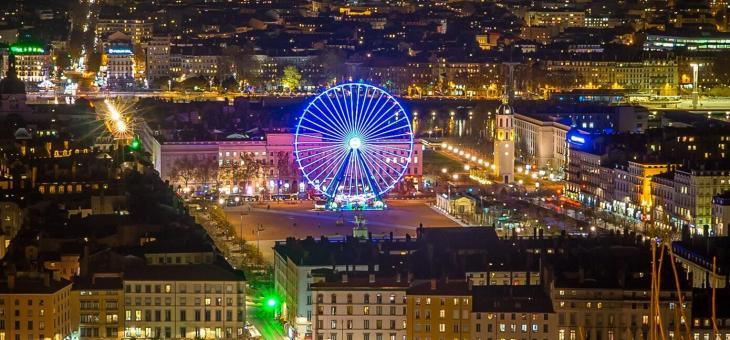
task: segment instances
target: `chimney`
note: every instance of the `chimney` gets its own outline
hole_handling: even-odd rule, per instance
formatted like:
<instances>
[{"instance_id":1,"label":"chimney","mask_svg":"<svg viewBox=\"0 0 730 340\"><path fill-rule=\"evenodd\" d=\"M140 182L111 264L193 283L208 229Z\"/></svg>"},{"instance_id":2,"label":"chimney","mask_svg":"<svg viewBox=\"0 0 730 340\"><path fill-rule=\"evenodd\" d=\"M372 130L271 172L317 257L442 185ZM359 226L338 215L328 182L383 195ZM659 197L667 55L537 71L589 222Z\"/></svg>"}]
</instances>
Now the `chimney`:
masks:
<instances>
[{"instance_id":1,"label":"chimney","mask_svg":"<svg viewBox=\"0 0 730 340\"><path fill-rule=\"evenodd\" d=\"M15 287L16 281L16 277L15 273L11 273L13 274L9 274L7 278L7 285L9 290L13 290Z\"/></svg>"},{"instance_id":2,"label":"chimney","mask_svg":"<svg viewBox=\"0 0 730 340\"><path fill-rule=\"evenodd\" d=\"M341 278L342 282L343 283L347 283L348 281L348 275L347 273L343 273Z\"/></svg>"},{"instance_id":3,"label":"chimney","mask_svg":"<svg viewBox=\"0 0 730 340\"><path fill-rule=\"evenodd\" d=\"M437 286L437 284L436 279L431 279L430 282L430 289L432 290L436 290Z\"/></svg>"},{"instance_id":4,"label":"chimney","mask_svg":"<svg viewBox=\"0 0 730 340\"><path fill-rule=\"evenodd\" d=\"M369 276L369 283L375 283L375 275L374 273L370 273Z\"/></svg>"}]
</instances>

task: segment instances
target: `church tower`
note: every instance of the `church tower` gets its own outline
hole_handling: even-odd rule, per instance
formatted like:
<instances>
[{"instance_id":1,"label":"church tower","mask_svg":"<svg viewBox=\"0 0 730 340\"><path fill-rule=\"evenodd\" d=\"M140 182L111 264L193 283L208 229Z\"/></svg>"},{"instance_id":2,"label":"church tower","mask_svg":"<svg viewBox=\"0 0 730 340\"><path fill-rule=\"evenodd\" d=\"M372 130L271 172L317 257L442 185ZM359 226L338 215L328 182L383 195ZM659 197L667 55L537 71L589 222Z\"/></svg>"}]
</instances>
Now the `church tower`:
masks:
<instances>
[{"instance_id":1,"label":"church tower","mask_svg":"<svg viewBox=\"0 0 730 340\"><path fill-rule=\"evenodd\" d=\"M510 105L510 101L513 96L512 89L514 64L508 64L509 70L509 78L505 93L502 100L502 104L497 108L496 113L494 147L494 174L496 178L506 184L514 181L515 144L514 115L514 110Z\"/></svg>"}]
</instances>

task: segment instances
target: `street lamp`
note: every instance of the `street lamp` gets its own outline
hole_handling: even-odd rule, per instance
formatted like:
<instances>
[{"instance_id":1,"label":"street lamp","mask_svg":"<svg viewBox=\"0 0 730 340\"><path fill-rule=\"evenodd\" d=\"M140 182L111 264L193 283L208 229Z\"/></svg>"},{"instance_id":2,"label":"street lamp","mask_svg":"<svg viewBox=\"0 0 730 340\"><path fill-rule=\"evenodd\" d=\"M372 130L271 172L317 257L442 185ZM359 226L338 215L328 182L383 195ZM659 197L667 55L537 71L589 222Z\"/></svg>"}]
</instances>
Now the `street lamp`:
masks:
<instances>
[{"instance_id":1,"label":"street lamp","mask_svg":"<svg viewBox=\"0 0 730 340\"><path fill-rule=\"evenodd\" d=\"M703 64L695 63L691 63L690 66L692 68L693 76L692 100L692 105L693 109L696 109L699 103L698 77L699 67L703 66Z\"/></svg>"},{"instance_id":2,"label":"street lamp","mask_svg":"<svg viewBox=\"0 0 730 340\"><path fill-rule=\"evenodd\" d=\"M171 91L172 80L170 79L169 78L167 82L168 84L168 92L172 92Z\"/></svg>"}]
</instances>

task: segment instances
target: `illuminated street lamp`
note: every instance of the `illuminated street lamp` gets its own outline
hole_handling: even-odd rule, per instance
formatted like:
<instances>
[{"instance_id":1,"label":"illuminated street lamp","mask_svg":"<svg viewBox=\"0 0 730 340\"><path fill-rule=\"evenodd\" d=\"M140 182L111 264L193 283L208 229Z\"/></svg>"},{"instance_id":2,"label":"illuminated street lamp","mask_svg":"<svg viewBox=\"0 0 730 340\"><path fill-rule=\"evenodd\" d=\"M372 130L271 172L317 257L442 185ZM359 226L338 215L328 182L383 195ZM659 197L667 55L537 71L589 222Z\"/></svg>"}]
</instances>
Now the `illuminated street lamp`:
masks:
<instances>
[{"instance_id":1,"label":"illuminated street lamp","mask_svg":"<svg viewBox=\"0 0 730 340\"><path fill-rule=\"evenodd\" d=\"M704 66L703 64L695 63L691 63L690 65L692 69L693 74L693 78L692 101L692 105L693 109L696 109L699 103L698 77L699 67Z\"/></svg>"}]
</instances>

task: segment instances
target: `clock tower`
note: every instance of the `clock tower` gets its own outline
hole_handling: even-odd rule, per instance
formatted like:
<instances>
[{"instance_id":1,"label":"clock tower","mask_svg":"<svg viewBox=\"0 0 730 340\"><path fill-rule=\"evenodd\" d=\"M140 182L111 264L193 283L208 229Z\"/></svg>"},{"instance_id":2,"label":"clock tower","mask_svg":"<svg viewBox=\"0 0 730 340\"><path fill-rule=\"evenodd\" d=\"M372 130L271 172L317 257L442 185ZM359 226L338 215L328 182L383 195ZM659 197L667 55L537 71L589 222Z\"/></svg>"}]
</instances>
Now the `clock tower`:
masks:
<instances>
[{"instance_id":1,"label":"clock tower","mask_svg":"<svg viewBox=\"0 0 730 340\"><path fill-rule=\"evenodd\" d=\"M509 68L509 82L502 100L502 104L496 110L495 115L494 158L494 175L500 181L506 184L514 181L515 143L514 114L514 110L509 103L513 96L512 89L514 64L506 64Z\"/></svg>"}]
</instances>

